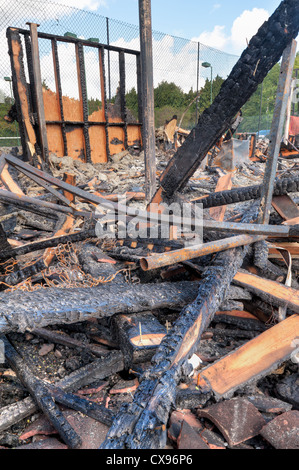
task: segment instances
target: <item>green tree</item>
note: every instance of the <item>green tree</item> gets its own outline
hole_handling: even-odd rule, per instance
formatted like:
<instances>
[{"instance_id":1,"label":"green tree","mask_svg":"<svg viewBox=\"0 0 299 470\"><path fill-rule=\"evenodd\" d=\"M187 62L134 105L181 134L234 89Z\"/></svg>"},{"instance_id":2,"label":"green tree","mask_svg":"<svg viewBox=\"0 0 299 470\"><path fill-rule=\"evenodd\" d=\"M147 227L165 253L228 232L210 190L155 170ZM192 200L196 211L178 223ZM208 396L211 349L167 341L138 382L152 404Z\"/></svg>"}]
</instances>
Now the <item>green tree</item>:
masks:
<instances>
[{"instance_id":1,"label":"green tree","mask_svg":"<svg viewBox=\"0 0 299 470\"><path fill-rule=\"evenodd\" d=\"M155 108L161 108L165 106L172 106L176 108L182 108L185 104L185 95L182 89L173 82L169 83L163 80L158 86L158 87L154 89L154 94Z\"/></svg>"}]
</instances>

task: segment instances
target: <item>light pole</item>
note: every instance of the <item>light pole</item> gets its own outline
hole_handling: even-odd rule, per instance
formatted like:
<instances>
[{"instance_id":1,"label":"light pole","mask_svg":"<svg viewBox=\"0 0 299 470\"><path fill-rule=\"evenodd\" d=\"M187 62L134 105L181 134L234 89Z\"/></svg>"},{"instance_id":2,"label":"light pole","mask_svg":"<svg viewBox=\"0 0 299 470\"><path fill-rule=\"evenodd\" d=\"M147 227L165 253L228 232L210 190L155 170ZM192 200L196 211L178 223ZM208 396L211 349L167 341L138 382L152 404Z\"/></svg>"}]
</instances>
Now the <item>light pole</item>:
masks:
<instances>
[{"instance_id":1,"label":"light pole","mask_svg":"<svg viewBox=\"0 0 299 470\"><path fill-rule=\"evenodd\" d=\"M211 68L211 96L210 101L211 99L211 105L213 101L213 68L211 64L207 62L203 62L202 65L205 68Z\"/></svg>"}]
</instances>

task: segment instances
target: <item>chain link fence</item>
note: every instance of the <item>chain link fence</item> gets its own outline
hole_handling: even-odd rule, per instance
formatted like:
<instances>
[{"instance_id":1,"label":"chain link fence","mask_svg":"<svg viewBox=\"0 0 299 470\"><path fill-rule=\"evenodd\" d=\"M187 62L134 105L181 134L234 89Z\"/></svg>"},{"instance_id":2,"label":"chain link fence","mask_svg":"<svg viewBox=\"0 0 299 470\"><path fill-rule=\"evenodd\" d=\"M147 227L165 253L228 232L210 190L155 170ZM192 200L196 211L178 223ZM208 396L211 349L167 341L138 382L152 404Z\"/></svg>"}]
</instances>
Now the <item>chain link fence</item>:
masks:
<instances>
[{"instance_id":1,"label":"chain link fence","mask_svg":"<svg viewBox=\"0 0 299 470\"><path fill-rule=\"evenodd\" d=\"M195 125L199 115L217 95L222 83L227 77L238 59L236 55L231 55L196 42L153 31L153 52L156 126L159 126L176 114L179 119L192 101L195 101L185 114L182 127L190 129ZM100 43L136 50L140 50L139 35L139 27L105 17L95 13L53 3L46 0L0 0L0 45L2 53L0 67L0 145L4 146L5 138L10 145L17 134L17 128L2 119L13 101L11 89L11 71L6 38L6 30L8 26L27 29L26 22L39 23L39 31L61 36L70 33L84 39L92 38ZM74 99L79 99L75 51L74 44L59 43L58 53L61 66L62 93ZM101 106L101 91L99 79L98 60L95 49L85 47L85 60L88 100ZM42 79L45 86L55 91L55 83L52 53L50 41L39 39ZM137 103L136 94L137 86L136 61L130 55L125 54L127 106L135 116ZM115 99L119 82L118 53L111 51L105 58L105 68L108 75L108 84L107 93L110 100ZM253 132L246 124L242 123L246 131ZM255 129L258 119L254 118L253 126ZM15 139L15 144L20 143Z\"/></svg>"}]
</instances>

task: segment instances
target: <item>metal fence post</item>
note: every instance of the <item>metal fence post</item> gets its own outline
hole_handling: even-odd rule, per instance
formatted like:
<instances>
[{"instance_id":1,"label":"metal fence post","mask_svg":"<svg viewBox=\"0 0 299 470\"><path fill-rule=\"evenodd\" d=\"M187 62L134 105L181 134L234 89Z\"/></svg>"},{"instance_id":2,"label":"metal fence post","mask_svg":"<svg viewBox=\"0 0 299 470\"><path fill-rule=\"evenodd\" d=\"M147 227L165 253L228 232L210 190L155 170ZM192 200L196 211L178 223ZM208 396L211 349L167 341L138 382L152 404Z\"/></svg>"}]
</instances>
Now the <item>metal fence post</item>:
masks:
<instances>
[{"instance_id":1,"label":"metal fence post","mask_svg":"<svg viewBox=\"0 0 299 470\"><path fill-rule=\"evenodd\" d=\"M143 102L143 143L145 163L145 191L147 201L150 201L154 194L156 189L156 172L155 149L155 137L154 114L154 96L153 73L152 35L151 10L151 0L139 0L140 37L141 53L142 94Z\"/></svg>"}]
</instances>

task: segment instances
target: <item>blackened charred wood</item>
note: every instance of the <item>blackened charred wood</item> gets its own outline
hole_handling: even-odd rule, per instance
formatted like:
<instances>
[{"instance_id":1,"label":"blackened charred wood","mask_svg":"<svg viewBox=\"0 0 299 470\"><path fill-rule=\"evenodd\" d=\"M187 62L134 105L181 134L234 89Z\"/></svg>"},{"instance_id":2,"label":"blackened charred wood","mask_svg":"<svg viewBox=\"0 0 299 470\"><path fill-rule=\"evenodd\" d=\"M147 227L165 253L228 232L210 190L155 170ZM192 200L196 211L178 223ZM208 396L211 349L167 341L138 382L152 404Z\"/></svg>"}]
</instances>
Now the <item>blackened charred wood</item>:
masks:
<instances>
[{"instance_id":1,"label":"blackened charred wood","mask_svg":"<svg viewBox=\"0 0 299 470\"><path fill-rule=\"evenodd\" d=\"M166 441L166 427L170 411L175 405L176 386L183 375L187 359L191 357L197 346L203 332L207 328L225 297L228 288L241 265L247 252L247 247L233 249L217 255L213 263L207 270L204 278L200 284L197 297L189 306L184 308L179 318L174 325L170 333L166 335L152 360L152 367L140 379L140 385L135 394L133 402L119 412L114 421L101 448L114 449L126 448L133 449L160 449L165 447Z\"/></svg>"},{"instance_id":2,"label":"blackened charred wood","mask_svg":"<svg viewBox=\"0 0 299 470\"><path fill-rule=\"evenodd\" d=\"M109 350L99 346L95 344L86 344L73 338L65 333L58 331L53 331L48 329L42 328L37 328L33 330L32 329L32 333L43 338L52 343L61 344L73 348L77 348L82 350L91 352L93 354L98 357L102 357L109 354Z\"/></svg>"},{"instance_id":3,"label":"blackened charred wood","mask_svg":"<svg viewBox=\"0 0 299 470\"><path fill-rule=\"evenodd\" d=\"M88 238L95 237L95 233L93 229L88 230L57 237L48 238L37 242L29 243L19 247L12 249L11 247L12 255L15 256L19 256L36 251L42 250L53 247L57 246L60 244L74 243L86 240ZM2 252L0 252L0 260L3 260L2 256Z\"/></svg>"},{"instance_id":4,"label":"blackened charred wood","mask_svg":"<svg viewBox=\"0 0 299 470\"><path fill-rule=\"evenodd\" d=\"M113 413L108 409L94 402L84 399L73 394L62 391L60 387L50 386L49 387L51 394L57 403L80 412L108 426L111 426L113 421Z\"/></svg>"},{"instance_id":5,"label":"blackened charred wood","mask_svg":"<svg viewBox=\"0 0 299 470\"><path fill-rule=\"evenodd\" d=\"M150 311L142 313L127 315L122 314L113 316L111 325L115 340L124 354L125 364L127 368L132 366L133 363L147 362L150 361L166 333L166 329L155 317Z\"/></svg>"},{"instance_id":6,"label":"blackened charred wood","mask_svg":"<svg viewBox=\"0 0 299 470\"><path fill-rule=\"evenodd\" d=\"M95 317L99 318L112 316L116 313L134 313L162 308L173 308L182 307L194 300L197 294L198 282L179 282L177 283L145 284L132 285L128 284L108 283L92 288L60 289L54 288L42 289L32 292L17 291L0 294L0 333L15 331L23 332L32 329L49 325L80 322Z\"/></svg>"},{"instance_id":7,"label":"blackened charred wood","mask_svg":"<svg viewBox=\"0 0 299 470\"><path fill-rule=\"evenodd\" d=\"M82 443L81 439L67 421L55 403L54 399L49 392L48 386L40 380L35 377L27 365L8 340L3 335L1 338L4 343L6 360L16 373L18 377L36 402L38 406L45 414L66 444L71 448L78 448Z\"/></svg>"},{"instance_id":8,"label":"blackened charred wood","mask_svg":"<svg viewBox=\"0 0 299 470\"><path fill-rule=\"evenodd\" d=\"M181 282L150 284L127 284L109 283L91 288L62 289L52 288L42 289L32 292L17 291L0 294L0 333L15 331L21 332L50 325L78 323L94 317L98 318L109 317L117 313L135 313L163 308L172 309L182 308L196 298L198 290L198 282L181 281Z\"/></svg>"},{"instance_id":9,"label":"blackened charred wood","mask_svg":"<svg viewBox=\"0 0 299 470\"><path fill-rule=\"evenodd\" d=\"M99 277L103 277L107 278L110 276L115 276L112 282L125 283L124 279L121 273L117 273L114 265L109 263L103 263L99 261L103 255L103 253L97 246L87 243L78 248L77 256L81 266L84 272L91 275L93 278L98 279Z\"/></svg>"},{"instance_id":10,"label":"blackened charred wood","mask_svg":"<svg viewBox=\"0 0 299 470\"><path fill-rule=\"evenodd\" d=\"M87 386L99 380L104 379L112 374L122 371L124 368L123 354L119 351L112 351L109 355L102 359L98 359L74 372L54 384L63 390L73 392L85 386ZM38 410L38 408L35 402L30 396L18 402L0 409L0 432L1 432L34 413Z\"/></svg>"},{"instance_id":11,"label":"blackened charred wood","mask_svg":"<svg viewBox=\"0 0 299 470\"><path fill-rule=\"evenodd\" d=\"M0 285L3 285L8 288L16 285L43 271L48 268L43 259L41 259L29 266L19 270L13 272L4 277L0 277Z\"/></svg>"},{"instance_id":12,"label":"blackened charred wood","mask_svg":"<svg viewBox=\"0 0 299 470\"><path fill-rule=\"evenodd\" d=\"M0 258L4 261L8 260L8 259L13 257L14 251L9 243L8 243L6 235L4 230L1 224L0 225ZM1 273L1 269L0 267L0 271Z\"/></svg>"},{"instance_id":13,"label":"blackened charred wood","mask_svg":"<svg viewBox=\"0 0 299 470\"><path fill-rule=\"evenodd\" d=\"M243 202L261 198L261 193L262 185L253 185L255 186L242 187L210 194L209 196L205 198L200 201L203 205L204 209L208 208L215 207ZM299 191L299 177L295 178L284 178L275 182L273 195L277 196Z\"/></svg>"},{"instance_id":14,"label":"blackened charred wood","mask_svg":"<svg viewBox=\"0 0 299 470\"><path fill-rule=\"evenodd\" d=\"M39 201L36 199L34 202L33 197L31 202L28 202L28 200L24 200L25 196L22 198L16 196L8 191L0 190L0 202L4 204L12 204L18 208L27 211L40 215L44 217L48 217L55 220L57 219L57 212L51 207L43 207L39 205Z\"/></svg>"},{"instance_id":15,"label":"blackened charred wood","mask_svg":"<svg viewBox=\"0 0 299 470\"><path fill-rule=\"evenodd\" d=\"M18 216L20 217L19 218L18 222L22 225L32 227L40 230L45 231L51 232L55 230L56 220L51 219L48 217L49 218L44 218L33 213L27 213L24 211L19 211Z\"/></svg>"},{"instance_id":16,"label":"blackened charred wood","mask_svg":"<svg viewBox=\"0 0 299 470\"><path fill-rule=\"evenodd\" d=\"M223 84L218 95L210 107L202 113L196 127L192 130L184 143L178 150L169 163L161 178L161 186L157 194L166 200L171 199L176 192L182 189L208 152L216 143L231 125L235 116L252 95L271 69L279 60L288 44L297 36L299 29L299 5L297 0L284 0L268 20L261 27L258 32L251 40L248 46L244 51L227 79Z\"/></svg>"}]
</instances>

